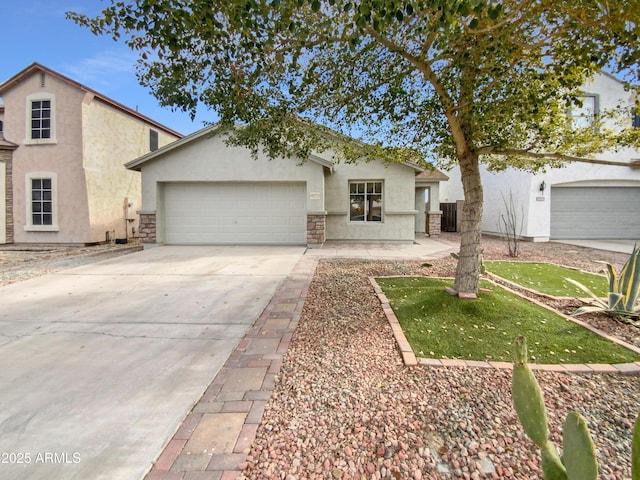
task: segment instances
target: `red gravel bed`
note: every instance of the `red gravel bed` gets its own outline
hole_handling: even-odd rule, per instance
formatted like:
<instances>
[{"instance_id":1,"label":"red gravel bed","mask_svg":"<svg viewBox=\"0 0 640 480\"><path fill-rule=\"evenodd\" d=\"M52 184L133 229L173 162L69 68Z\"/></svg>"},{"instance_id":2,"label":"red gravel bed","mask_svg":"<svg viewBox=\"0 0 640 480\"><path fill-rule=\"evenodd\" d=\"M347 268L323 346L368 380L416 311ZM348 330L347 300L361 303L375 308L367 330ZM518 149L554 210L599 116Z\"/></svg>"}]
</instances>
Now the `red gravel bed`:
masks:
<instances>
[{"instance_id":1,"label":"red gravel bed","mask_svg":"<svg viewBox=\"0 0 640 480\"><path fill-rule=\"evenodd\" d=\"M539 452L522 431L510 401L510 371L444 367L405 367L394 342L392 333L367 277L371 276L404 275L452 276L456 261L448 258L430 261L431 266L422 267L420 262L321 259L309 291L303 314L277 380L275 391L267 405L243 474L245 479L462 479L501 478L540 479ZM561 425L569 409L585 415L596 444L601 480L630 478L630 444L633 422L640 409L637 400L640 389L639 376L537 372L547 403L553 441L561 445ZM594 261L605 260L620 266L629 256L552 243L539 244L523 243L520 260L549 261L596 272L603 267ZM626 340L638 345L637 329L602 316L589 319L605 331L622 333ZM506 259L506 245L500 240L483 239L485 259ZM444 239L456 241L455 235Z\"/></svg>"}]
</instances>

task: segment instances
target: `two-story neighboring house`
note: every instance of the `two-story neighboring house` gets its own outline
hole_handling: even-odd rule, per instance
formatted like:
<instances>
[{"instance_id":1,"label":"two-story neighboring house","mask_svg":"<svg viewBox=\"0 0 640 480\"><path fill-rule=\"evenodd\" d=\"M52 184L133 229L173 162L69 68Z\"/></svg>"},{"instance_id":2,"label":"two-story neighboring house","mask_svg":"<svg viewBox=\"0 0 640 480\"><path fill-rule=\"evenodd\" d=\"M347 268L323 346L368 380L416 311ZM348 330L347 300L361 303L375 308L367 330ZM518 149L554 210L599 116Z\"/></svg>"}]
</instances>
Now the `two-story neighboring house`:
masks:
<instances>
[{"instance_id":1,"label":"two-story neighboring house","mask_svg":"<svg viewBox=\"0 0 640 480\"><path fill-rule=\"evenodd\" d=\"M484 203L482 225L483 232L491 234L500 233L500 217L506 213L506 208L503 200L512 196L518 221L522 223L521 237L528 240L539 241L570 239L625 239L640 240L640 187L640 152L629 148L598 154L599 159L627 164L620 166L579 163L569 163L563 168L551 168L536 174L510 168L504 171L492 172L482 166L481 174L484 191ZM640 127L640 120L632 113L636 98L634 92L626 90L622 82L610 75L602 73L595 76L583 89L582 107L570 112L571 121L580 126L589 126L600 113L620 105L626 105L629 113L626 120L628 126ZM458 167L446 172L452 178L440 189L440 200L444 213L443 222L448 222L455 211L461 212L461 204L464 200ZM610 122L604 125L616 129L616 124Z\"/></svg>"},{"instance_id":2,"label":"two-story neighboring house","mask_svg":"<svg viewBox=\"0 0 640 480\"><path fill-rule=\"evenodd\" d=\"M97 92L39 64L34 63L0 85L0 126L0 243L79 244L89 244L136 237L138 228L136 211L141 205L141 175L124 167L125 163L182 137L182 135Z\"/></svg>"}]
</instances>

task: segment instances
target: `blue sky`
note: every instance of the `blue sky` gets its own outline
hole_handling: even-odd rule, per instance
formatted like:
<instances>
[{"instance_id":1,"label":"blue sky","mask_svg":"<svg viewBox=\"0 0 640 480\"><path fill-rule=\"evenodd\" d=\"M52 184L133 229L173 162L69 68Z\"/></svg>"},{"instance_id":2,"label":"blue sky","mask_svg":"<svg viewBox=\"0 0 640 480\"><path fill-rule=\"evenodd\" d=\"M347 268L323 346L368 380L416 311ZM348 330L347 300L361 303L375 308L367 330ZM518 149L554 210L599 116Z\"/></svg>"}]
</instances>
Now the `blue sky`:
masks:
<instances>
[{"instance_id":1,"label":"blue sky","mask_svg":"<svg viewBox=\"0 0 640 480\"><path fill-rule=\"evenodd\" d=\"M205 121L216 120L203 109L193 123L188 114L160 107L157 101L146 88L140 86L135 75L136 54L122 42L115 42L108 36L95 37L88 29L80 27L65 18L65 11L75 11L91 15L97 14L111 2L97 0L2 0L0 15L2 22L0 29L0 83L4 82L31 64L37 62L133 109L138 108L139 112L166 126L186 135L203 127Z\"/></svg>"}]
</instances>

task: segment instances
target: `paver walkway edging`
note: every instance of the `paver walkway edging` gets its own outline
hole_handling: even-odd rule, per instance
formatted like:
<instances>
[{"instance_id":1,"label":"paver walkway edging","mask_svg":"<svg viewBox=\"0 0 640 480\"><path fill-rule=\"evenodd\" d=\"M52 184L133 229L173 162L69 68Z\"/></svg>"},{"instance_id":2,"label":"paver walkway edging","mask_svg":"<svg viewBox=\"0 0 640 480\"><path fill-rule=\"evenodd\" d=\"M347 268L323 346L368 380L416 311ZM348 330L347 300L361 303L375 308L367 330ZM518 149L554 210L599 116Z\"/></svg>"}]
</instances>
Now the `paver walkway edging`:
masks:
<instances>
[{"instance_id":1,"label":"paver walkway edging","mask_svg":"<svg viewBox=\"0 0 640 480\"><path fill-rule=\"evenodd\" d=\"M200 399L192 409L147 474L144 480L234 480L239 477L256 434L266 404L274 389L276 376L279 371L301 314L306 296L318 262L318 258L304 255L296 264L289 275L277 289L271 301L235 349Z\"/></svg>"},{"instance_id":2,"label":"paver walkway edging","mask_svg":"<svg viewBox=\"0 0 640 480\"><path fill-rule=\"evenodd\" d=\"M374 277L368 277L380 302L385 315L390 325L405 365L410 366L421 365L435 367L462 367L508 369L512 369L514 364L507 362L462 360L456 359L443 359L421 358L416 357L386 296L376 281ZM528 364L532 370L539 370L569 373L607 373L630 374L640 374L640 362L615 364ZM556 310L550 309L559 315L592 331L597 334L640 354L640 349L632 345L627 344L619 339L608 335L581 321L567 316ZM541 303L527 297L522 297L527 300L549 309L550 308ZM517 292L500 285L496 285L520 296ZM400 278L398 277L383 277L387 278Z\"/></svg>"}]
</instances>

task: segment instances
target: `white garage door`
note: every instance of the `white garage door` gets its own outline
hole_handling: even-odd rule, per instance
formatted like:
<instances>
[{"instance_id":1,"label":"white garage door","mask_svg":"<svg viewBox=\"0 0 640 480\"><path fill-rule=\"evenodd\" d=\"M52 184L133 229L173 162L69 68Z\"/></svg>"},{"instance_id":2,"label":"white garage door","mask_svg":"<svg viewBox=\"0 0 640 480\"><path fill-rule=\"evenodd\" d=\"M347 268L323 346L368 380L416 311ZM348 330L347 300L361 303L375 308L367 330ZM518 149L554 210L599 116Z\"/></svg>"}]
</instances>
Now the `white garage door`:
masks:
<instances>
[{"instance_id":1,"label":"white garage door","mask_svg":"<svg viewBox=\"0 0 640 480\"><path fill-rule=\"evenodd\" d=\"M296 245L306 244L306 188L304 184L260 183L167 183L164 189L165 244L263 244Z\"/></svg>"},{"instance_id":2,"label":"white garage door","mask_svg":"<svg viewBox=\"0 0 640 480\"><path fill-rule=\"evenodd\" d=\"M640 239L640 187L552 187L551 192L551 239Z\"/></svg>"}]
</instances>

